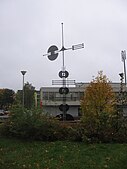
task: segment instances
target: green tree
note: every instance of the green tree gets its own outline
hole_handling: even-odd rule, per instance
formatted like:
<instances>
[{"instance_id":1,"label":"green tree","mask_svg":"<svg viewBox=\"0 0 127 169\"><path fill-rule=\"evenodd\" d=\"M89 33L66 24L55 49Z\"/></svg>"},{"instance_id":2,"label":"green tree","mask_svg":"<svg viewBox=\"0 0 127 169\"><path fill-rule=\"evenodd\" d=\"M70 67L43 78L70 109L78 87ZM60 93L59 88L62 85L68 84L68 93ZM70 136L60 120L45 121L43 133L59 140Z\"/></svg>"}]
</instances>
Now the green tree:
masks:
<instances>
[{"instance_id":1,"label":"green tree","mask_svg":"<svg viewBox=\"0 0 127 169\"><path fill-rule=\"evenodd\" d=\"M24 106L25 108L30 109L33 107L34 103L34 97L35 87L31 86L33 85L27 82L26 84L25 82L24 89ZM22 104L23 95L23 91L22 90L18 90L16 96L16 103L18 103Z\"/></svg>"},{"instance_id":2,"label":"green tree","mask_svg":"<svg viewBox=\"0 0 127 169\"><path fill-rule=\"evenodd\" d=\"M27 82L24 87L25 98L24 99L24 104L25 108L29 109L33 107L34 103L34 97L35 87L32 86L32 84L30 84Z\"/></svg>"}]
</instances>

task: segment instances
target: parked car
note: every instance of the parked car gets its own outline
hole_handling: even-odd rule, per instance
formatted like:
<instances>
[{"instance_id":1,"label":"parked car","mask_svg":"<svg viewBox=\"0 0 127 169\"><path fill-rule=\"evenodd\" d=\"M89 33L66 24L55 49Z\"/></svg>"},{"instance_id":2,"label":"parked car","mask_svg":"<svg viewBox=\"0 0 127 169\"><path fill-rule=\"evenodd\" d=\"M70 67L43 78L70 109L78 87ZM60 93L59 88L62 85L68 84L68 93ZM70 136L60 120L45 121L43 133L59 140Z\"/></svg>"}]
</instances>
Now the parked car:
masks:
<instances>
[{"instance_id":1,"label":"parked car","mask_svg":"<svg viewBox=\"0 0 127 169\"><path fill-rule=\"evenodd\" d=\"M9 118L9 114L7 113L5 112L7 111L1 110L0 111L0 123L6 122L4 121L7 120Z\"/></svg>"},{"instance_id":2,"label":"parked car","mask_svg":"<svg viewBox=\"0 0 127 169\"><path fill-rule=\"evenodd\" d=\"M5 114L4 115L4 110L0 109L0 116L4 116Z\"/></svg>"}]
</instances>

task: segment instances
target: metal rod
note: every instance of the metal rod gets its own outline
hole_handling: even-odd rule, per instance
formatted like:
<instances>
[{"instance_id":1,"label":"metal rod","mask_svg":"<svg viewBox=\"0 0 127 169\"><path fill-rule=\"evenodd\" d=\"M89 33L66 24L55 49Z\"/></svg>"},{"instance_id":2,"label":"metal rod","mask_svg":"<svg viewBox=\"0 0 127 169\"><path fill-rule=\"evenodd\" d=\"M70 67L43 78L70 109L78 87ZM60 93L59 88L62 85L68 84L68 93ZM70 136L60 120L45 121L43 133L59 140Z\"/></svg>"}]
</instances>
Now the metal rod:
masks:
<instances>
[{"instance_id":1,"label":"metal rod","mask_svg":"<svg viewBox=\"0 0 127 169\"><path fill-rule=\"evenodd\" d=\"M125 59L124 62L124 70L125 82L125 87L126 85L126 68Z\"/></svg>"},{"instance_id":2,"label":"metal rod","mask_svg":"<svg viewBox=\"0 0 127 169\"><path fill-rule=\"evenodd\" d=\"M125 87L126 85L126 66L125 62L126 58L126 51L124 50L125 51L121 51L121 54L122 60L124 64L124 73L125 83Z\"/></svg>"},{"instance_id":3,"label":"metal rod","mask_svg":"<svg viewBox=\"0 0 127 169\"><path fill-rule=\"evenodd\" d=\"M63 72L64 70L64 38L63 27L63 23L61 23L62 27L62 47L63 51L62 49L63 62Z\"/></svg>"},{"instance_id":4,"label":"metal rod","mask_svg":"<svg viewBox=\"0 0 127 169\"><path fill-rule=\"evenodd\" d=\"M27 71L21 71L21 72L23 76L23 90L22 88L23 94L22 103L23 109L23 113L24 111L24 76L26 72Z\"/></svg>"},{"instance_id":5,"label":"metal rod","mask_svg":"<svg viewBox=\"0 0 127 169\"><path fill-rule=\"evenodd\" d=\"M65 67L64 54L65 47L64 46L64 38L63 27L63 23L61 23L62 27L62 51L63 65L63 69L62 67L63 71L65 71ZM66 111L65 107L66 103L66 95L67 94L63 93L63 121L67 120L66 119ZM62 78L63 82L63 87L66 87L66 81L65 77Z\"/></svg>"},{"instance_id":6,"label":"metal rod","mask_svg":"<svg viewBox=\"0 0 127 169\"><path fill-rule=\"evenodd\" d=\"M23 76L23 112L24 110L24 74Z\"/></svg>"}]
</instances>

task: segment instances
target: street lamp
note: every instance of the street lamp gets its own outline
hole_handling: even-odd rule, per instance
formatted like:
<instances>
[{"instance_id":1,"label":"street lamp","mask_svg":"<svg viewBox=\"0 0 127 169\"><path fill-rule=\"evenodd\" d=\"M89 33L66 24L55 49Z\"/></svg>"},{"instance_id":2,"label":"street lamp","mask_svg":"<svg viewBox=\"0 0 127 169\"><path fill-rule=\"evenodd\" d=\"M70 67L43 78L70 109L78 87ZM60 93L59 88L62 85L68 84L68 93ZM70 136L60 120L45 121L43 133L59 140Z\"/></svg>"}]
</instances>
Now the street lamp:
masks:
<instances>
[{"instance_id":1,"label":"street lamp","mask_svg":"<svg viewBox=\"0 0 127 169\"><path fill-rule=\"evenodd\" d=\"M21 72L23 76L23 96L22 101L23 109L24 111L24 76L26 73L26 71L21 71Z\"/></svg>"},{"instance_id":2,"label":"street lamp","mask_svg":"<svg viewBox=\"0 0 127 169\"><path fill-rule=\"evenodd\" d=\"M125 64L126 56L126 51L124 50L125 51L121 51L121 54L122 60L124 64L124 72L125 84L125 88L127 84L125 83L127 83L126 76L126 62Z\"/></svg>"}]
</instances>

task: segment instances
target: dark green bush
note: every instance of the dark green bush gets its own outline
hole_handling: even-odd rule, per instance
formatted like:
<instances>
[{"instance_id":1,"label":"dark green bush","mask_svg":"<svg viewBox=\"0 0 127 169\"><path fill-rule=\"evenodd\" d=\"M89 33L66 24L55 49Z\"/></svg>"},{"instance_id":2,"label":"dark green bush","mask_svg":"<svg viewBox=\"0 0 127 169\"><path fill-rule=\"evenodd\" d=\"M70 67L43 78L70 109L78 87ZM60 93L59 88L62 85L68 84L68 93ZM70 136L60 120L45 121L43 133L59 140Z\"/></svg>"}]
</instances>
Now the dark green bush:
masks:
<instances>
[{"instance_id":1,"label":"dark green bush","mask_svg":"<svg viewBox=\"0 0 127 169\"><path fill-rule=\"evenodd\" d=\"M108 116L104 116L104 112L102 117L100 116L95 122L94 119L95 118L87 120L83 119L79 122L75 122L71 123L66 121L66 122L59 121L56 119L44 113L42 109L38 109L26 110L23 111L22 106L18 105L15 106L13 106L9 119L4 123L0 125L0 136L7 136L16 137L24 139L30 139L46 141L64 140L79 141L83 141L87 143L92 143L96 142L101 143L101 142L105 143L112 142L123 143L127 143L127 119L121 115Z\"/></svg>"},{"instance_id":2,"label":"dark green bush","mask_svg":"<svg viewBox=\"0 0 127 169\"><path fill-rule=\"evenodd\" d=\"M69 129L61 124L58 120L44 113L42 109L38 109L26 110L26 108L23 112L22 106L18 105L19 106L15 105L17 106L13 106L9 119L3 126L2 133L4 133L4 135L7 135L21 138L26 139L33 139L47 141L59 140L68 139L69 137Z\"/></svg>"}]
</instances>

